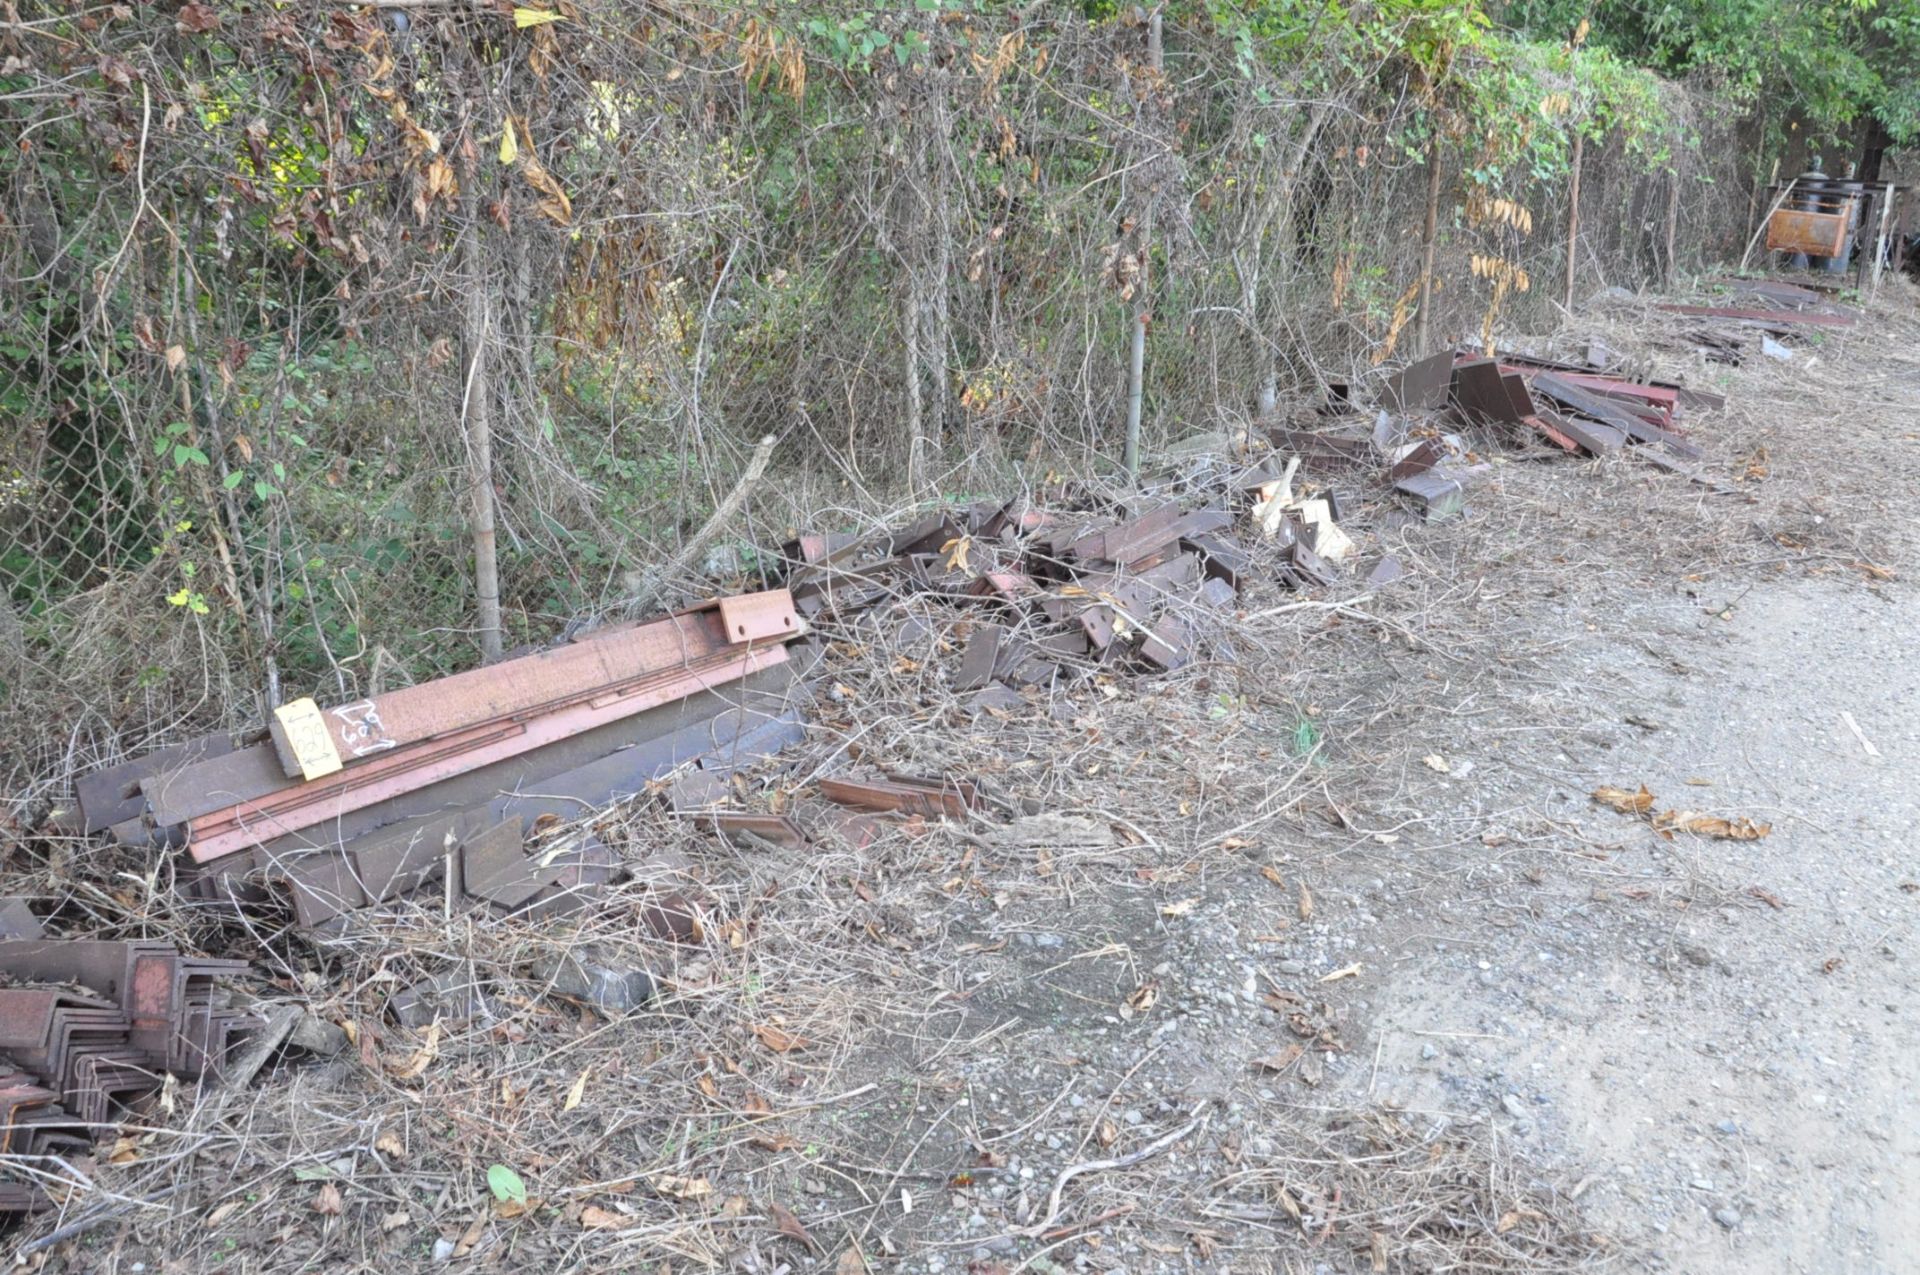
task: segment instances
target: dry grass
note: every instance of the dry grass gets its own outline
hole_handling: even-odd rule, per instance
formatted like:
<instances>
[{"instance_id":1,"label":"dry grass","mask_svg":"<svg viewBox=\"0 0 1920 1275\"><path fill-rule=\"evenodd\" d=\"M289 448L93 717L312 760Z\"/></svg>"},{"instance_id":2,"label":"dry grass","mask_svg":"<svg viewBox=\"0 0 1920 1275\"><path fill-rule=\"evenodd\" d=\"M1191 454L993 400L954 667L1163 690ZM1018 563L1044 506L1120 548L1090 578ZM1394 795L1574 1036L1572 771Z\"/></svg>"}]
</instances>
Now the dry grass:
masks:
<instances>
[{"instance_id":1,"label":"dry grass","mask_svg":"<svg viewBox=\"0 0 1920 1275\"><path fill-rule=\"evenodd\" d=\"M723 847L644 801L603 821L632 859L678 862L673 887L699 908L701 935L678 944L652 936L648 885L624 885L576 922L539 926L414 911L359 919L355 932L319 941L261 922L245 930L174 904L150 865L71 846L14 864L9 886L57 903L74 933L150 932L257 959L278 985L358 1033L345 1057L271 1072L242 1094L182 1093L128 1128L133 1157L76 1166L89 1185L17 1239L99 1217L106 1222L29 1258L47 1270L285 1271L437 1269L435 1245L493 1269L858 1268L846 1254L965 1262L988 1238L1012 1239L989 1259L1007 1270L1104 1259L1125 1241L1146 1270L1211 1259L1238 1269L1534 1272L1599 1269L1620 1253L1582 1223L1577 1203L1482 1124L1426 1121L1382 1109L1265 1108L1273 1152L1259 1154L1204 1101L1194 1130L1133 1163L1073 1176L1048 1217L1052 1169L1022 1179L1007 1159L1046 1129L1067 1138L1061 1164L1122 1158L1181 1128L1191 1108L1176 1103L1104 1138L1138 1064L1089 1066L1090 1023L1142 984L1156 909L1262 857L1306 883L1361 869L1399 823L1420 815L1406 782L1435 726L1513 741L1515 773L1552 765L1531 744L1581 726L1590 634L1633 630L1643 600L1689 593L1707 614L1771 572L1810 572L1891 589L1912 560L1912 520L1897 510L1915 400L1913 295L1896 282L1864 328L1804 348L1796 363L1685 369L1720 379L1733 405L1695 422L1716 470L1743 494L1723 497L1623 457L1598 463L1501 456L1460 522L1410 522L1377 492L1358 493L1347 522L1367 561L1392 551L1408 568L1404 581L1370 594L1352 576L1311 602L1259 585L1242 602L1253 619L1208 629L1206 659L1151 681L1101 674L1033 700L1025 712L969 718L946 687L966 613L932 598L833 628L814 734L789 767L752 776L750 802L779 802L845 757L979 777L1002 813L972 826L897 831L859 849L830 836L811 854ZM548 994L536 971L562 949L660 973L664 994L644 1011L613 1021ZM384 999L415 979L455 970L487 989L490 1012L427 1034L383 1022ZM1079 812L1116 832L1111 845L1009 845L993 827L1029 811ZM1661 316L1608 312L1578 327L1631 356L1679 367ZM1003 977L1025 934L1071 923L1109 944L1042 958L1046 977ZM489 1165L515 1169L536 1204L506 1217L486 1186ZM1424 868L1434 898L1457 887L1454 865L1430 855ZM925 635L897 638L908 615L925 621Z\"/></svg>"}]
</instances>

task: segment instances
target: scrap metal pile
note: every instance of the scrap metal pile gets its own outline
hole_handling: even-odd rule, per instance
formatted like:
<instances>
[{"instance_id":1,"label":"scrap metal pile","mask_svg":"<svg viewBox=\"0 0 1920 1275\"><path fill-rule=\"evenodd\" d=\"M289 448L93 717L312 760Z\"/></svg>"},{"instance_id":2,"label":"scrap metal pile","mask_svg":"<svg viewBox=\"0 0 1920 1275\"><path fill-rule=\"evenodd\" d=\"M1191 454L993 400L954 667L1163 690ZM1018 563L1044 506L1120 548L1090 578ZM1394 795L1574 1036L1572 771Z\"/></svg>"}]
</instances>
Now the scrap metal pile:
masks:
<instances>
[{"instance_id":1,"label":"scrap metal pile","mask_svg":"<svg viewBox=\"0 0 1920 1275\"><path fill-rule=\"evenodd\" d=\"M1265 438L1120 499L1088 486L938 510L905 527L860 535L804 534L787 545L765 588L650 620L605 625L487 667L330 706L299 699L252 731L203 737L89 774L76 784L75 830L149 857L172 857L178 890L207 908L288 913L305 930L343 934L363 909L425 903L438 916L458 907L537 921L578 911L618 879L662 887L642 921L665 938L695 923L669 892L681 863L657 847L624 847L605 811L635 796L656 802L736 845L804 852L825 834L862 844L890 825L978 817L994 800L966 777L906 775L880 767L810 706L833 641L873 632L894 652L913 645L944 701L971 717L1008 715L1088 678L1178 670L1223 644L1248 584L1297 589L1329 585L1358 553L1342 523L1342 497L1394 495L1431 520L1458 512L1476 459L1456 430L1480 428L1567 453L1631 452L1693 476L1702 452L1682 431L1682 408L1717 405L1712 396L1521 355L1482 358L1445 351L1388 377L1371 427L1342 389L1308 429L1270 423ZM215 1074L251 1023L215 996L214 979L246 964L186 959L164 944L43 941L22 929L0 944L0 1148L20 1153L75 1148L168 1072L191 1079ZM746 771L795 765L778 754L816 731L809 781L749 810ZM447 989L422 985L389 1006L403 1023L443 1013ZM42 1198L30 1187L0 1184L0 1210L34 1207ZM1395 559L1376 559L1367 578L1378 585L1400 573ZM1341 488L1301 481L1301 467L1338 476ZM0 910L0 935L33 921ZM645 979L616 1000L646 996Z\"/></svg>"},{"instance_id":2,"label":"scrap metal pile","mask_svg":"<svg viewBox=\"0 0 1920 1275\"><path fill-rule=\"evenodd\" d=\"M236 1008L216 981L247 972L248 962L190 958L160 940L122 942L9 938L0 940L0 1136L0 1148L16 1165L32 1164L31 1157L83 1153L114 1128L119 1114L159 1091L168 1074L190 1081L213 1077L248 1038L257 1021ZM42 1181L59 1181L57 1173L0 1181L0 1216L38 1211L51 1205Z\"/></svg>"}]
</instances>

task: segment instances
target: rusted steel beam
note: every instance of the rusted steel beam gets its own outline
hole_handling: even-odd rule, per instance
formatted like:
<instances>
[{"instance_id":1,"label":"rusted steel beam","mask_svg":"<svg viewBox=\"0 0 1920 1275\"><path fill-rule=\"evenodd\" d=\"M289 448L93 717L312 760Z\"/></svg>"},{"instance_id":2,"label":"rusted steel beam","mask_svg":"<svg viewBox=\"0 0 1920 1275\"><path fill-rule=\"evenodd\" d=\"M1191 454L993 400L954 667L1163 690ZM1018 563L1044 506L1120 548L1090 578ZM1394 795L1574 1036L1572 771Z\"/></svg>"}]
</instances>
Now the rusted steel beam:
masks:
<instances>
[{"instance_id":1,"label":"rusted steel beam","mask_svg":"<svg viewBox=\"0 0 1920 1275\"><path fill-rule=\"evenodd\" d=\"M977 791L970 782L963 780L930 781L901 776L889 776L886 780L865 782L841 778L827 778L819 781L820 795L836 804L883 812L896 812L962 820L980 804Z\"/></svg>"},{"instance_id":2,"label":"rusted steel beam","mask_svg":"<svg viewBox=\"0 0 1920 1275\"><path fill-rule=\"evenodd\" d=\"M1786 326L1805 325L1831 327L1852 326L1856 321L1852 316L1807 312L1749 309L1668 303L1663 303L1656 307L1664 311L1686 315L1737 320L1765 326Z\"/></svg>"},{"instance_id":3,"label":"rusted steel beam","mask_svg":"<svg viewBox=\"0 0 1920 1275\"><path fill-rule=\"evenodd\" d=\"M717 639L728 644L783 639L800 633L792 596L784 589L720 599L714 606L636 626L598 632L579 642L318 712L328 742L346 766L403 746L513 715L553 709L597 696L602 690L705 654ZM269 725L276 751L287 776L304 774L283 719Z\"/></svg>"},{"instance_id":4,"label":"rusted steel beam","mask_svg":"<svg viewBox=\"0 0 1920 1275\"><path fill-rule=\"evenodd\" d=\"M195 819L189 826L189 850L196 862L205 862L265 840L294 833L343 814L508 757L516 756L588 730L741 678L786 660L784 645L759 648L727 647L682 667L656 672L636 681L604 690L591 699L550 713L485 725L386 754L365 764L255 801L248 801Z\"/></svg>"}]
</instances>

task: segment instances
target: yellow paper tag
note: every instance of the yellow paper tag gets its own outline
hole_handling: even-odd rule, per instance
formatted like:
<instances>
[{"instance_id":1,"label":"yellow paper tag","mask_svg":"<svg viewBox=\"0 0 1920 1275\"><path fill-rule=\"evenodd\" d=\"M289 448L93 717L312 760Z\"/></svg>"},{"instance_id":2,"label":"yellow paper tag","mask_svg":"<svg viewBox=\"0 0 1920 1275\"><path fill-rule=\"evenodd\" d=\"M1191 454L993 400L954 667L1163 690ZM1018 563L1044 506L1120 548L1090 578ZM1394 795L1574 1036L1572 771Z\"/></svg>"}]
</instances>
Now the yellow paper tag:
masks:
<instances>
[{"instance_id":1,"label":"yellow paper tag","mask_svg":"<svg viewBox=\"0 0 1920 1275\"><path fill-rule=\"evenodd\" d=\"M289 748L298 764L304 779L311 781L337 772L343 768L343 763L320 710L312 698L303 698L283 705L275 710L275 717L283 731Z\"/></svg>"}]
</instances>

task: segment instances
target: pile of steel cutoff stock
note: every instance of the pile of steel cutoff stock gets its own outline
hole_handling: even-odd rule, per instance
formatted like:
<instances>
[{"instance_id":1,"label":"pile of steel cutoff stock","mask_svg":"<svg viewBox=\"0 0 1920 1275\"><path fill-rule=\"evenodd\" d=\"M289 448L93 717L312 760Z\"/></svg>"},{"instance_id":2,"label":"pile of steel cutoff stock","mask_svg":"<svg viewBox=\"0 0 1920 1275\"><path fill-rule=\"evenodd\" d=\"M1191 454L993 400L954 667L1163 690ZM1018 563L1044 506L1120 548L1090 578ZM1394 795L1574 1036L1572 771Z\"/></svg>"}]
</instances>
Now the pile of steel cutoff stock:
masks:
<instances>
[{"instance_id":1,"label":"pile of steel cutoff stock","mask_svg":"<svg viewBox=\"0 0 1920 1275\"><path fill-rule=\"evenodd\" d=\"M223 929L251 935L291 926L330 942L372 941L409 910L558 924L621 889L672 896L676 864L626 845L614 831L634 802L651 803L750 854L768 844L799 851L834 836L862 844L893 822L991 817L993 806L966 775L891 773L860 749L839 749L775 810L752 798L794 745L830 728L809 712L833 638L865 625L917 643L943 670L947 707L969 719L1037 711L1092 679L1176 671L1229 639L1244 588L1256 581L1309 591L1349 578L1386 588L1401 570L1342 530L1342 499L1374 498L1406 520L1456 517L1490 454L1631 454L1717 490L1683 424L1686 413L1720 405L1713 396L1578 364L1443 352L1385 377L1366 406L1336 385L1330 401L1170 477L1104 496L1093 486L1056 485L1040 495L936 509L909 525L865 535L803 534L761 562L754 590L640 622L604 622L556 644L432 682L342 702L286 702L254 728L184 741L85 775L42 833L89 839L97 853L133 856L199 910L248 923ZM249 990L249 962L186 956L165 943L45 937L41 925L85 934L84 924L10 900L0 911L0 1148L18 1157L79 1152L152 1106L168 1075L211 1085L252 1078L263 1058L325 1043L274 1018L273 1001ZM53 1175L17 1174L0 1184L0 1212L48 1208Z\"/></svg>"}]
</instances>

